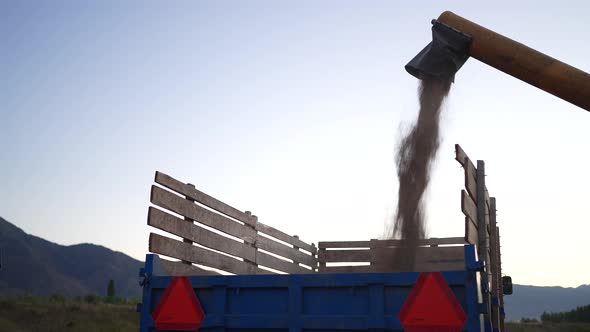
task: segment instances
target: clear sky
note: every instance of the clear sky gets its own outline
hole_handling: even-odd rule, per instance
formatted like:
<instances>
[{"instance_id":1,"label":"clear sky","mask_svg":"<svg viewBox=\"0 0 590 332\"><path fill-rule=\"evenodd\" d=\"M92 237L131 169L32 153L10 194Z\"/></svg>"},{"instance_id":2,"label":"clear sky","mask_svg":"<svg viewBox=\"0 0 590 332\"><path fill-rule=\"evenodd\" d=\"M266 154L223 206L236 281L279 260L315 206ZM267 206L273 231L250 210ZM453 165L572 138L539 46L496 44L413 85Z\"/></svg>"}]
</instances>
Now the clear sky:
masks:
<instances>
[{"instance_id":1,"label":"clear sky","mask_svg":"<svg viewBox=\"0 0 590 332\"><path fill-rule=\"evenodd\" d=\"M1 1L0 10L0 215L32 234L64 245L86 242L100 244L142 260L147 250L149 228L146 223L150 187L155 170L163 171L237 207L255 213L261 221L312 242L331 240L363 240L380 237L394 212L398 192L393 153L401 132L417 114L416 79L406 73L403 66L430 41L430 20L447 9L581 69L590 72L589 2L521 1L454 1L449 3L409 1L195 1L169 2L119 1ZM454 143L460 143L473 160L486 160L487 186L498 205L504 269L519 284L575 286L590 283L590 260L588 253L590 178L590 113L470 58L457 75L443 114L443 140L428 200L428 225L430 237L463 236L464 224L459 202L464 175L454 157Z\"/></svg>"}]
</instances>

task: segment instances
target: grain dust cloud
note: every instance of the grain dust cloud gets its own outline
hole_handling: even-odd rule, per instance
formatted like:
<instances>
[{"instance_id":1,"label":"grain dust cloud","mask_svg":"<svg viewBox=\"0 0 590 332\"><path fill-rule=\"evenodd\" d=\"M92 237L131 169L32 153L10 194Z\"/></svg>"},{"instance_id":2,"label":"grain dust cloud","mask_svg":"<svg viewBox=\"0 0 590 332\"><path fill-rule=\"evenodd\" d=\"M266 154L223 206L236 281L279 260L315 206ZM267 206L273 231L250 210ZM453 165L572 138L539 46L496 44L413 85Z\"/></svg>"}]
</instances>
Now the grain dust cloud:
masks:
<instances>
[{"instance_id":1,"label":"grain dust cloud","mask_svg":"<svg viewBox=\"0 0 590 332\"><path fill-rule=\"evenodd\" d=\"M419 99L419 113L416 121L405 136L400 141L396 153L396 162L399 185L397 209L392 223L389 227L388 238L401 239L403 250L397 250L392 263L396 269L413 270L415 261L417 240L425 238L424 205L424 196L430 180L430 167L436 156L439 147L440 137L440 130L439 126L441 107L450 89L451 82L434 79L425 79L420 81L418 93Z\"/></svg>"}]
</instances>

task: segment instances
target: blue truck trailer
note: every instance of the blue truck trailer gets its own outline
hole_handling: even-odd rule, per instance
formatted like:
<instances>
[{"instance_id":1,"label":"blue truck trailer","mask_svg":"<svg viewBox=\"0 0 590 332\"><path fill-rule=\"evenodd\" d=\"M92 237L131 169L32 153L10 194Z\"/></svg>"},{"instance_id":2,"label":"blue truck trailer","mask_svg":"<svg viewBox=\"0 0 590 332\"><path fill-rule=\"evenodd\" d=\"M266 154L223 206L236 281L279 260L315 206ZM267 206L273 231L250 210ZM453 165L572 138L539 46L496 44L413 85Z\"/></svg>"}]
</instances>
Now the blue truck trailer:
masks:
<instances>
[{"instance_id":1,"label":"blue truck trailer","mask_svg":"<svg viewBox=\"0 0 590 332\"><path fill-rule=\"evenodd\" d=\"M164 173L157 172L151 192L151 206L148 213L148 224L166 233L151 233L145 265L140 271L140 283L143 288L142 302L138 307L141 317L140 332L171 331L405 331L411 332L442 331L492 332L504 330L503 295L511 293L510 277L502 277L498 226L495 219L495 199L489 196L484 182L483 161L478 161L476 168L460 146L456 145L456 158L465 170L465 189L461 193L461 208L465 216L465 235L457 238L433 238L420 240L417 248L407 248L398 240L341 241L319 242L317 247L260 222L252 213L234 208ZM412 266L401 266L394 262L401 252L415 257Z\"/></svg>"},{"instance_id":2,"label":"blue truck trailer","mask_svg":"<svg viewBox=\"0 0 590 332\"><path fill-rule=\"evenodd\" d=\"M187 278L190 287L178 288L179 294L163 296L176 277L168 276L165 271L158 275L159 256L149 254L146 259L146 266L142 271L143 285L143 303L141 307L141 332L164 331L168 328L205 331L402 331L411 331L412 324L403 326L401 314L405 305L407 315L417 315L407 318L417 320L414 325L424 328L430 327L432 331L483 331L480 316L483 312L478 300L481 296L478 275L481 266L476 259L474 245L465 245L464 249L466 265L464 270L441 272L444 284L451 292L446 292L444 286L438 289L424 288L412 298L429 297L424 301L410 301L410 295L420 277L429 273L407 272L385 273L350 273L214 276L192 276ZM166 317L154 312L166 306L170 307ZM441 311L446 313L453 312L442 319L438 316ZM191 301L189 292L193 292L197 301ZM157 328L159 323L162 330Z\"/></svg>"}]
</instances>

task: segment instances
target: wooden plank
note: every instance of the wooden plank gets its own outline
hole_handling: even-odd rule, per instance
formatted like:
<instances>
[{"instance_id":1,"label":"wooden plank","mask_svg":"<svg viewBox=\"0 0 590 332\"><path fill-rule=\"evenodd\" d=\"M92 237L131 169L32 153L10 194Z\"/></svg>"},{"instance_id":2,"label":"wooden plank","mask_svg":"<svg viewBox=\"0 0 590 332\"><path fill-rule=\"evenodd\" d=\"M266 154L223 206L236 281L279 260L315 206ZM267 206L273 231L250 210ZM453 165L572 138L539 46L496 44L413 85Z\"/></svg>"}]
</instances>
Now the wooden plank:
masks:
<instances>
[{"instance_id":1,"label":"wooden plank","mask_svg":"<svg viewBox=\"0 0 590 332\"><path fill-rule=\"evenodd\" d=\"M477 227L473 221L468 217L465 217L465 241L468 243L478 245L478 232Z\"/></svg>"},{"instance_id":2,"label":"wooden plank","mask_svg":"<svg viewBox=\"0 0 590 332\"><path fill-rule=\"evenodd\" d=\"M263 252L258 252L256 259L256 264L260 266L264 266L269 268L287 273L313 273L313 271L304 268L296 264L278 258Z\"/></svg>"},{"instance_id":3,"label":"wooden plank","mask_svg":"<svg viewBox=\"0 0 590 332\"><path fill-rule=\"evenodd\" d=\"M456 155L456 160L463 166L465 175L465 188L470 196L471 196L474 202L477 202L477 170L475 166L460 146L457 144L455 145ZM486 188L485 193L486 199L486 203L489 209L490 204L490 200L489 193Z\"/></svg>"},{"instance_id":4,"label":"wooden plank","mask_svg":"<svg viewBox=\"0 0 590 332\"><path fill-rule=\"evenodd\" d=\"M196 204L191 203L184 199L168 191L154 185L151 189L151 202L156 205L181 215L192 219L199 223L216 229L227 234L237 237L245 241L249 239L251 240L256 238L256 231L226 217L211 211Z\"/></svg>"},{"instance_id":5,"label":"wooden plank","mask_svg":"<svg viewBox=\"0 0 590 332\"><path fill-rule=\"evenodd\" d=\"M316 264L316 259L312 256L296 249L285 245L281 243L260 235L257 235L255 246L258 248L281 256L309 266L314 268Z\"/></svg>"},{"instance_id":6,"label":"wooden plank","mask_svg":"<svg viewBox=\"0 0 590 332\"><path fill-rule=\"evenodd\" d=\"M450 237L448 238L437 238L421 239L416 242L420 246L445 245L465 244L464 238L460 237ZM394 247L398 246L403 245L403 240L392 239L394 240L374 240L372 247L376 248L381 247Z\"/></svg>"},{"instance_id":7,"label":"wooden plank","mask_svg":"<svg viewBox=\"0 0 590 332\"><path fill-rule=\"evenodd\" d=\"M487 290L490 287L489 282L490 281L489 277L490 269L489 265L490 259L489 260L488 230L486 221L487 219L486 191L485 182L485 164L483 160L478 160L477 163L477 214L478 236L478 258L484 262L485 271L488 275L483 282L487 283ZM485 311L483 312L486 320L490 320L491 310L491 301L489 291L487 291L482 294Z\"/></svg>"},{"instance_id":8,"label":"wooden plank","mask_svg":"<svg viewBox=\"0 0 590 332\"><path fill-rule=\"evenodd\" d=\"M467 155L464 150L463 150L459 144L455 144L455 151L456 157L455 159L463 166L461 167L465 167L466 163L466 159L467 161L469 159Z\"/></svg>"},{"instance_id":9,"label":"wooden plank","mask_svg":"<svg viewBox=\"0 0 590 332\"><path fill-rule=\"evenodd\" d=\"M193 276L216 275L220 275L217 272L203 269L193 265L188 265L181 262L174 262L160 259L160 263L163 268L167 273L167 275L172 276Z\"/></svg>"},{"instance_id":10,"label":"wooden plank","mask_svg":"<svg viewBox=\"0 0 590 332\"><path fill-rule=\"evenodd\" d=\"M255 222L251 215L249 215L221 201L206 194L187 184L181 182L164 173L157 171L155 175L155 182L163 186L188 197L200 203L224 214L247 224L254 226Z\"/></svg>"},{"instance_id":11,"label":"wooden plank","mask_svg":"<svg viewBox=\"0 0 590 332\"><path fill-rule=\"evenodd\" d=\"M374 240L373 246L370 241L343 241L319 242L317 246L321 249L350 248L362 248L379 247L398 246L402 244L402 241L393 239L394 240ZM433 245L443 245L464 244L465 242L464 237L450 237L448 238L434 238L424 239L418 240L418 245L424 246Z\"/></svg>"},{"instance_id":12,"label":"wooden plank","mask_svg":"<svg viewBox=\"0 0 590 332\"><path fill-rule=\"evenodd\" d=\"M213 232L196 225L190 224L183 220L150 206L148 214L148 225L149 225L189 240L200 245L232 255L240 257L250 261L255 261L256 249L245 244L219 234Z\"/></svg>"},{"instance_id":13,"label":"wooden plank","mask_svg":"<svg viewBox=\"0 0 590 332\"><path fill-rule=\"evenodd\" d=\"M403 267L390 264L388 265L374 265L374 272L428 272L451 271L464 271L466 267L464 261L437 262L426 262L416 261L414 267L409 270L407 269L403 269Z\"/></svg>"},{"instance_id":14,"label":"wooden plank","mask_svg":"<svg viewBox=\"0 0 590 332\"><path fill-rule=\"evenodd\" d=\"M473 168L473 164L469 161L468 165L469 165L465 171L465 187L467 191L472 198L474 202L477 202L477 196L478 198L477 189L477 182L476 178L477 170ZM490 207L490 199L489 192L486 186L485 191L485 199L486 205L489 210Z\"/></svg>"},{"instance_id":15,"label":"wooden plank","mask_svg":"<svg viewBox=\"0 0 590 332\"><path fill-rule=\"evenodd\" d=\"M477 225L478 225L477 220L477 209L476 205L469 195L467 193L464 189L461 192L461 207L463 214L467 217ZM478 228L479 230L479 225Z\"/></svg>"},{"instance_id":16,"label":"wooden plank","mask_svg":"<svg viewBox=\"0 0 590 332\"><path fill-rule=\"evenodd\" d=\"M318 242L318 246L320 249L333 248L370 248L371 241L324 241L322 242Z\"/></svg>"},{"instance_id":17,"label":"wooden plank","mask_svg":"<svg viewBox=\"0 0 590 332\"><path fill-rule=\"evenodd\" d=\"M318 264L317 271L319 272L322 268L326 267L326 262L318 259ZM320 254L321 256L322 254L322 252L326 251L326 249L322 249L320 248L318 252L318 258Z\"/></svg>"},{"instance_id":18,"label":"wooden plank","mask_svg":"<svg viewBox=\"0 0 590 332\"><path fill-rule=\"evenodd\" d=\"M167 256L201 265L210 267L236 274L255 274L255 268L249 264L231 257L227 256L202 248L169 238L154 233L150 233L149 240L149 251L155 253Z\"/></svg>"},{"instance_id":19,"label":"wooden plank","mask_svg":"<svg viewBox=\"0 0 590 332\"><path fill-rule=\"evenodd\" d=\"M476 183L476 170L475 166L471 161L465 152L460 146L459 144L455 144L455 149L456 157L455 159L461 164L464 169L465 177L465 187L475 202L476 198L477 200L476 194L477 196Z\"/></svg>"},{"instance_id":20,"label":"wooden plank","mask_svg":"<svg viewBox=\"0 0 590 332\"><path fill-rule=\"evenodd\" d=\"M369 265L363 265L361 266L332 266L320 267L319 272L322 273L349 273L354 272L359 273L374 272L374 267Z\"/></svg>"},{"instance_id":21,"label":"wooden plank","mask_svg":"<svg viewBox=\"0 0 590 332\"><path fill-rule=\"evenodd\" d=\"M489 247L488 244L488 235L487 218L488 220L485 198L485 164L483 160L477 160L477 192L478 198L476 201L477 221L479 237L478 242L478 257L484 261L484 263L489 263L486 253Z\"/></svg>"},{"instance_id":22,"label":"wooden plank","mask_svg":"<svg viewBox=\"0 0 590 332\"><path fill-rule=\"evenodd\" d=\"M474 201L477 201L477 193L478 195L477 188L477 174L476 176L477 171L475 167L472 162L468 159L464 170L465 176L465 187L467 191Z\"/></svg>"},{"instance_id":23,"label":"wooden plank","mask_svg":"<svg viewBox=\"0 0 590 332\"><path fill-rule=\"evenodd\" d=\"M270 226L264 224L258 221L255 226L256 231L263 233L282 241L296 246L313 254L315 254L317 251L316 247L306 243L293 236L287 234L281 231Z\"/></svg>"},{"instance_id":24,"label":"wooden plank","mask_svg":"<svg viewBox=\"0 0 590 332\"><path fill-rule=\"evenodd\" d=\"M319 273L356 273L379 272L401 272L405 270L396 268L396 266L388 265L372 265L352 266L349 265L345 266L334 266L320 267ZM412 272L423 272L446 271L461 271L465 270L465 262L416 262L416 265Z\"/></svg>"},{"instance_id":25,"label":"wooden plank","mask_svg":"<svg viewBox=\"0 0 590 332\"><path fill-rule=\"evenodd\" d=\"M416 263L443 263L464 262L464 246L454 246L452 247L421 247L415 248ZM373 255L371 262L378 266L384 265L395 266L396 253L400 250L410 253L413 251L406 248L376 248L371 250Z\"/></svg>"},{"instance_id":26,"label":"wooden plank","mask_svg":"<svg viewBox=\"0 0 590 332\"><path fill-rule=\"evenodd\" d=\"M353 250L321 250L318 256L318 260L321 262L371 262L371 250L367 249L361 249L359 250L355 249Z\"/></svg>"},{"instance_id":27,"label":"wooden plank","mask_svg":"<svg viewBox=\"0 0 590 332\"><path fill-rule=\"evenodd\" d=\"M453 261L451 262L417 262L417 263L413 272L429 272L450 271L463 271L467 268L464 261Z\"/></svg>"}]
</instances>

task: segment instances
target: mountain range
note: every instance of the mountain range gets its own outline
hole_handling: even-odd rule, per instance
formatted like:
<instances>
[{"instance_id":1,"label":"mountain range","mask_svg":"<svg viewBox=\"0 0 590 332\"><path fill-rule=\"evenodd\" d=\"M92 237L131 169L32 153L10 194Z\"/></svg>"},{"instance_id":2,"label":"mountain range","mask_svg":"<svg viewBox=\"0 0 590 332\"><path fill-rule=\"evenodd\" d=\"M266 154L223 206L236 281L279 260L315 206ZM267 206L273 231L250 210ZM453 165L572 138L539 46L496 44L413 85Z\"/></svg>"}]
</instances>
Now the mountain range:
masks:
<instances>
[{"instance_id":1,"label":"mountain range","mask_svg":"<svg viewBox=\"0 0 590 332\"><path fill-rule=\"evenodd\" d=\"M514 285L512 295L504 296L506 320L518 320L522 318L534 318L539 319L542 312L562 312L571 310L577 307L590 304L590 285L582 285L575 288L553 287L545 287L522 285Z\"/></svg>"},{"instance_id":2,"label":"mountain range","mask_svg":"<svg viewBox=\"0 0 590 332\"><path fill-rule=\"evenodd\" d=\"M138 283L138 272L143 263L120 252L116 252L102 246L90 244L80 244L67 246L59 245L29 234L0 217L0 295L8 295L29 294L45 296L55 294L60 294L68 296L84 296L90 294L105 296L109 280L114 280L116 295L126 297L139 297L142 291Z\"/></svg>"},{"instance_id":3,"label":"mountain range","mask_svg":"<svg viewBox=\"0 0 590 332\"><path fill-rule=\"evenodd\" d=\"M102 246L91 244L82 244L63 246L26 233L19 228L0 217L0 295L32 294L45 296L55 294L70 296L82 296L90 294L105 295L109 279L114 279L117 295L127 297L138 297L141 293L137 276L142 263L120 252L116 252ZM583 285L576 288L544 287L521 285L514 285L514 295L505 296L506 320L518 320L524 317L538 319L543 312L558 312L571 310L578 306L590 304L590 285Z\"/></svg>"}]
</instances>

